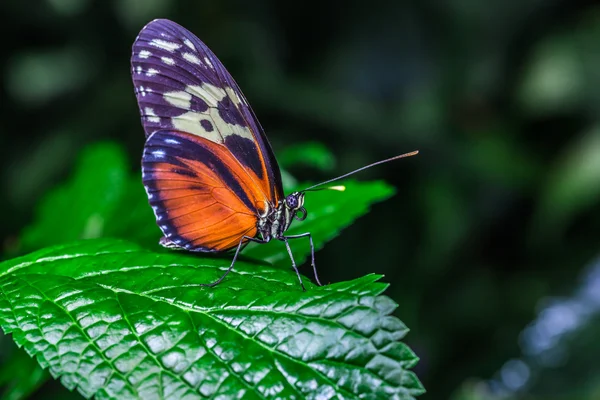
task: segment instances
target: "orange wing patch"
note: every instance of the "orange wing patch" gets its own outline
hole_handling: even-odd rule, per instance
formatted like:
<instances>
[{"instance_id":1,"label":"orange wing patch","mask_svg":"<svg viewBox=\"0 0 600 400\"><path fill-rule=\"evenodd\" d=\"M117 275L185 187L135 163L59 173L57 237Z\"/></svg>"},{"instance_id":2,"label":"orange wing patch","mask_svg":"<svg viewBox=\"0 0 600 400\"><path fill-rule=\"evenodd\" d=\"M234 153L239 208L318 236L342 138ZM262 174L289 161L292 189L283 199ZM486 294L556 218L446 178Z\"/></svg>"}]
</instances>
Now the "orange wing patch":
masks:
<instances>
[{"instance_id":1,"label":"orange wing patch","mask_svg":"<svg viewBox=\"0 0 600 400\"><path fill-rule=\"evenodd\" d=\"M193 251L224 251L237 246L244 236L254 237L257 232L256 225L259 215L264 213L268 203L268 195L264 193L260 178L239 163L225 147L197 136L180 132L158 131L148 138L142 163L143 177L150 203L154 211L159 225L165 236L165 244L170 247L178 247Z\"/></svg>"}]
</instances>

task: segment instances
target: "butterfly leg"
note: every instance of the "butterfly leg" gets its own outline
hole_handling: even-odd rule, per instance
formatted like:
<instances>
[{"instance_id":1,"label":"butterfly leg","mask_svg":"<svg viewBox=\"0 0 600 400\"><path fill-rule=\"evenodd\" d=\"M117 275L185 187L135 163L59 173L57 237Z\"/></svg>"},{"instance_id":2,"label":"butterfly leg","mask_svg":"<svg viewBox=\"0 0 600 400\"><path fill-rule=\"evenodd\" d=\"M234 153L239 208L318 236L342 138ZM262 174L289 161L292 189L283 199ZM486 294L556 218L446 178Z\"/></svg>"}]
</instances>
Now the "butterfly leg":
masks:
<instances>
[{"instance_id":1,"label":"butterfly leg","mask_svg":"<svg viewBox=\"0 0 600 400\"><path fill-rule=\"evenodd\" d=\"M303 291L307 291L306 290L301 277L298 270L288 241L288 237L283 237L280 239L284 241L284 242L289 255L292 262L292 266L296 273Z\"/></svg>"},{"instance_id":2,"label":"butterfly leg","mask_svg":"<svg viewBox=\"0 0 600 400\"><path fill-rule=\"evenodd\" d=\"M313 241L312 236L310 232L305 233L297 235L287 236L285 236L289 239L293 239L306 237L308 236L310 244L311 252L311 265L313 269L314 276L316 281L319 286L323 286L322 285L319 279L316 267L315 260L315 253Z\"/></svg>"},{"instance_id":3,"label":"butterfly leg","mask_svg":"<svg viewBox=\"0 0 600 400\"><path fill-rule=\"evenodd\" d=\"M243 236L240 240L235 252L232 262L230 266L224 274L216 281L209 284L200 284L200 286L213 287L220 283L229 273L233 268L236 261L239 253L244 244L244 240L247 239L247 240L259 243L266 243L266 241L252 237L247 236Z\"/></svg>"}]
</instances>

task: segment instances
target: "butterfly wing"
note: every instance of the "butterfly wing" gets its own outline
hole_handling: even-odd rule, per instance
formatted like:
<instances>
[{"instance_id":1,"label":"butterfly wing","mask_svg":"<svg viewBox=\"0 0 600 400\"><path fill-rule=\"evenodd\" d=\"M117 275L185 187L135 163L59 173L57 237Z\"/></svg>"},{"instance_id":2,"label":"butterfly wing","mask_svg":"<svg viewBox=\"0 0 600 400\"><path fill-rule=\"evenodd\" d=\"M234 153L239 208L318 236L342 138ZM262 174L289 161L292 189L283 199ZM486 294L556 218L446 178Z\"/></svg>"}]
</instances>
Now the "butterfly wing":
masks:
<instances>
[{"instance_id":1,"label":"butterfly wing","mask_svg":"<svg viewBox=\"0 0 600 400\"><path fill-rule=\"evenodd\" d=\"M265 199L261 192L247 190L247 186L253 184L247 173L235 160L230 152L224 147L198 136L186 133L162 130L154 133L147 140L142 161L143 182L160 228L165 236L160 243L167 247L184 248L191 251L223 251L236 246L244 235L252 237L256 235L257 208L261 206Z\"/></svg>"},{"instance_id":2,"label":"butterfly wing","mask_svg":"<svg viewBox=\"0 0 600 400\"><path fill-rule=\"evenodd\" d=\"M134 86L147 139L143 161L144 181L159 224L167 239L166 245L202 251L224 250L230 239L243 231L242 226L249 225L246 235L254 237L257 218L265 213L268 207L275 207L283 197L279 167L266 137L247 101L235 81L216 57L196 36L176 23L166 20L154 20L144 27L134 43L131 63ZM229 222L240 220L236 229L220 231L208 223L226 215L225 211L215 212L217 206L208 207L213 201L236 210L237 217L230 217ZM184 207L194 217L188 217L182 226L182 219L171 207ZM194 236L192 229L206 233L208 228L214 234L209 239L205 236ZM250 227L250 217L242 216L252 214L254 219ZM180 149L185 145L194 150ZM230 193L223 197L225 190Z\"/></svg>"}]
</instances>

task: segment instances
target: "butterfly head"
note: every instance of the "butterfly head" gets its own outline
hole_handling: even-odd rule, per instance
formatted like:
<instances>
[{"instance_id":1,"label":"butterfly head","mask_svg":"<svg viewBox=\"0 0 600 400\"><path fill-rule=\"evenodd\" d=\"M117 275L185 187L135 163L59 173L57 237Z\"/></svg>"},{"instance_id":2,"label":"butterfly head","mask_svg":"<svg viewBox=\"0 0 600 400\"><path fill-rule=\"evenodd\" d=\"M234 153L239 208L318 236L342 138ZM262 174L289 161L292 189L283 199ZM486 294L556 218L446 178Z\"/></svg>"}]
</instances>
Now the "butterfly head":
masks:
<instances>
[{"instance_id":1,"label":"butterfly head","mask_svg":"<svg viewBox=\"0 0 600 400\"><path fill-rule=\"evenodd\" d=\"M297 220L302 221L306 218L307 212L304 206L304 198L305 192L294 192L290 194L285 198L285 206L289 211L293 218Z\"/></svg>"}]
</instances>

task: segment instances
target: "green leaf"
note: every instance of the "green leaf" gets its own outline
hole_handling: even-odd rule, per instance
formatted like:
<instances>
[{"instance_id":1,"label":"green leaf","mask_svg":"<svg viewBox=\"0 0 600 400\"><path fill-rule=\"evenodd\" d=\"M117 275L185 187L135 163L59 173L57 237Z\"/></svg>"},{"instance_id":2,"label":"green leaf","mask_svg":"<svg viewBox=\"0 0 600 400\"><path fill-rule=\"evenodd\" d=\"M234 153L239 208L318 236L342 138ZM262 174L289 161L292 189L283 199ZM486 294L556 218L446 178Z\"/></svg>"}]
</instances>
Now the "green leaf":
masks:
<instances>
[{"instance_id":1,"label":"green leaf","mask_svg":"<svg viewBox=\"0 0 600 400\"><path fill-rule=\"evenodd\" d=\"M200 257L176 252L155 253L128 242L112 239L95 239L47 248L19 258L0 263L0 325L23 347L68 388L76 389L86 397L109 398L201 398L205 397L284 398L352 398L411 399L424 391L414 373L408 370L417 363L417 357L401 340L407 332L405 325L391 314L397 305L382 293L388 285L378 282L380 276L372 274L352 281L317 287L306 280L308 291L302 292L292 271L246 261L239 261L225 283L210 289L199 284L214 281L229 266L230 257L218 258Z\"/></svg>"},{"instance_id":2,"label":"green leaf","mask_svg":"<svg viewBox=\"0 0 600 400\"><path fill-rule=\"evenodd\" d=\"M342 192L331 190L325 190L307 193L305 199L305 206L307 210L307 219L302 222L295 221L286 234L295 235L307 232L311 232L316 250L322 248L325 243L335 238L344 227L348 226L358 217L368 212L370 205L388 198L394 194L394 188L382 181L361 182L350 180L339 183L346 186L346 190ZM268 261L277 265L290 267L290 260L282 244L276 241L266 244L259 244L253 243L247 246L242 254L258 259ZM290 241L296 262L300 265L310 254L310 245L307 238ZM310 186L310 184L302 184L290 191L300 190Z\"/></svg>"},{"instance_id":3,"label":"green leaf","mask_svg":"<svg viewBox=\"0 0 600 400\"><path fill-rule=\"evenodd\" d=\"M323 171L331 171L335 165L335 159L332 153L322 144L318 142L307 142L305 143L297 144L289 147L278 153L277 158L282 167L288 169L293 166L301 165L313 167Z\"/></svg>"},{"instance_id":4,"label":"green leaf","mask_svg":"<svg viewBox=\"0 0 600 400\"><path fill-rule=\"evenodd\" d=\"M121 147L113 143L100 143L89 147L82 153L72 178L46 195L38 207L35 222L24 230L21 239L21 244L25 251L75 240L110 236L123 237L143 243L156 243L161 234L154 221L154 217L147 201L139 174L130 174L125 154Z\"/></svg>"},{"instance_id":5,"label":"green leaf","mask_svg":"<svg viewBox=\"0 0 600 400\"><path fill-rule=\"evenodd\" d=\"M84 238L94 238L108 236L127 238L148 245L156 245L160 232L156 225L143 188L139 174L130 174L123 148L113 143L99 143L88 147L80 156L73 175L68 181L49 192L39 204L35 220L32 225L24 229L21 238L21 252ZM19 350L5 355L5 365L10 367L0 373L8 386L2 398L21 398L34 391L48 377L31 358ZM17 364L20 368L12 368ZM6 349L2 348L3 355Z\"/></svg>"}]
</instances>

